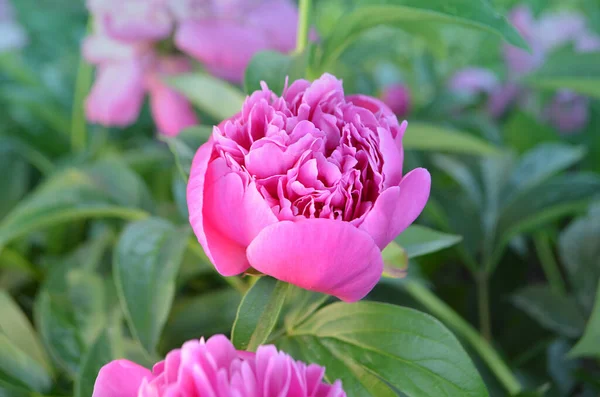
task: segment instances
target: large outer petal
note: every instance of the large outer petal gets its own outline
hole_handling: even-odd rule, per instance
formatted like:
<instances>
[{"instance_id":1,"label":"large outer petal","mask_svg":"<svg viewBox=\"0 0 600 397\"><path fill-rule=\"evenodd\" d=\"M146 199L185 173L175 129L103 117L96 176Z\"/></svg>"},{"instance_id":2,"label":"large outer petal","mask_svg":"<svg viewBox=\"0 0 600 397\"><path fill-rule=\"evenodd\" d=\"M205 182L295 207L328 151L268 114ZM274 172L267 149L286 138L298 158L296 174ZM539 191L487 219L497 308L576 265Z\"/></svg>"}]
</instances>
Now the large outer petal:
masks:
<instances>
[{"instance_id":1,"label":"large outer petal","mask_svg":"<svg viewBox=\"0 0 600 397\"><path fill-rule=\"evenodd\" d=\"M86 101L86 114L89 121L107 126L126 126L135 122L139 114L143 101L145 93L142 68L137 62L131 61L103 66L99 68L97 78Z\"/></svg>"},{"instance_id":2,"label":"large outer petal","mask_svg":"<svg viewBox=\"0 0 600 397\"><path fill-rule=\"evenodd\" d=\"M116 360L107 364L100 370L94 386L92 397L137 397L139 388L144 378L150 380L153 376L150 370L136 364L127 360Z\"/></svg>"},{"instance_id":3,"label":"large outer petal","mask_svg":"<svg viewBox=\"0 0 600 397\"><path fill-rule=\"evenodd\" d=\"M192 227L207 255L220 273L226 276L236 275L246 270L249 266L246 256L246 248L263 228L278 221L276 217L258 192L253 182L246 185L242 177L228 168L224 159L218 158L210 162L213 143L209 142L201 147L194 158L187 189L188 208Z\"/></svg>"},{"instance_id":4,"label":"large outer petal","mask_svg":"<svg viewBox=\"0 0 600 397\"><path fill-rule=\"evenodd\" d=\"M369 234L374 240L380 249L384 249L388 244L411 224L420 214L424 208L429 197L431 184L431 178L429 172L425 169L421 168L417 168L408 173L402 180L399 186L385 190L378 198L374 206L364 220L359 229Z\"/></svg>"},{"instance_id":5,"label":"large outer petal","mask_svg":"<svg viewBox=\"0 0 600 397\"><path fill-rule=\"evenodd\" d=\"M222 21L204 20L202 21L187 21L182 23L178 29L175 38L175 42L179 49L197 59L205 65L209 71L217 76L235 82L242 82L245 69L253 55L259 51L268 48L268 44L262 33L253 28L245 27L231 21Z\"/></svg>"},{"instance_id":6,"label":"large outer petal","mask_svg":"<svg viewBox=\"0 0 600 397\"><path fill-rule=\"evenodd\" d=\"M364 297L377 283L382 273L383 263L381 253L369 235L359 230L349 223L327 219L307 219L296 222L283 221L265 228L250 245L247 250L248 259L252 267L268 275L306 289L333 295L345 301L356 301Z\"/></svg>"}]
</instances>

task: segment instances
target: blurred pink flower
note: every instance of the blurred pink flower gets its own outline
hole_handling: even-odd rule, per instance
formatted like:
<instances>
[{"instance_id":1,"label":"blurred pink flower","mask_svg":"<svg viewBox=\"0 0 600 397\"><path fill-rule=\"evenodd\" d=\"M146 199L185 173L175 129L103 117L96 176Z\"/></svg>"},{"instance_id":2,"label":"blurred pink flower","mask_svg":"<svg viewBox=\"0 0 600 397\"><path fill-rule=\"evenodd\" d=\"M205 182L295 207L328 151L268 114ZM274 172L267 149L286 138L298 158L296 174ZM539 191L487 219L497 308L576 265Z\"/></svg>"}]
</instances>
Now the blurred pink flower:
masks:
<instances>
[{"instance_id":1,"label":"blurred pink flower","mask_svg":"<svg viewBox=\"0 0 600 397\"><path fill-rule=\"evenodd\" d=\"M378 282L383 270L381 250L416 219L426 204L430 190L430 174L420 167L402 176L403 151L401 142L407 123L399 124L393 112L379 99L358 95L345 97L341 81L328 73L312 83L305 80L297 80L278 97L265 86L249 96L238 115L214 128L212 138L198 150L193 162L187 192L190 222L207 255L220 273L226 276L238 275L251 267L263 273L306 289L334 295L345 301L356 301L365 296Z\"/></svg>"},{"instance_id":2,"label":"blurred pink flower","mask_svg":"<svg viewBox=\"0 0 600 397\"><path fill-rule=\"evenodd\" d=\"M469 95L477 95L481 93L485 93L489 94L498 88L500 84L498 77L490 70L483 68L470 67L468 68L462 69L452 77L449 83L449 87L452 91Z\"/></svg>"},{"instance_id":3,"label":"blurred pink flower","mask_svg":"<svg viewBox=\"0 0 600 397\"><path fill-rule=\"evenodd\" d=\"M509 80L503 85L497 85L488 91L481 88L488 84L492 87L491 70L486 73L479 68L466 68L456 73L450 81L449 88L456 93L468 87L481 87L479 92L486 92L490 95L487 107L493 117L500 117L515 101L524 105L531 97L531 92L518 83L518 79L536 70L543 65L548 55L561 46L571 43L577 52L587 52L600 51L600 37L587 28L584 14L565 11L547 13L535 20L528 6L522 5L514 8L510 14L510 20L528 43L532 53L507 44L502 47ZM587 124L587 99L564 90L559 90L555 97L542 113L540 117L549 121L560 131L568 133L582 129Z\"/></svg>"},{"instance_id":4,"label":"blurred pink flower","mask_svg":"<svg viewBox=\"0 0 600 397\"><path fill-rule=\"evenodd\" d=\"M211 396L220 397L272 396L287 397L345 397L341 382L337 380L332 386L323 382L325 369L315 364L305 364L276 349L274 346L260 346L256 353L238 352L224 335L216 335L204 341L204 339L188 341L180 348L168 353L166 359L156 364L151 371L127 360L116 360L104 366L100 371L96 380L92 397L160 397L175 396L198 397Z\"/></svg>"},{"instance_id":5,"label":"blurred pink flower","mask_svg":"<svg viewBox=\"0 0 600 397\"><path fill-rule=\"evenodd\" d=\"M27 36L24 30L15 18L14 11L10 3L10 0L0 0L0 53L20 48L26 44L27 40Z\"/></svg>"},{"instance_id":6,"label":"blurred pink flower","mask_svg":"<svg viewBox=\"0 0 600 397\"><path fill-rule=\"evenodd\" d=\"M401 84L395 84L384 89L381 96L382 101L393 111L393 113L400 117L406 116L410 110L411 104L411 97L409 89L405 86Z\"/></svg>"}]
</instances>

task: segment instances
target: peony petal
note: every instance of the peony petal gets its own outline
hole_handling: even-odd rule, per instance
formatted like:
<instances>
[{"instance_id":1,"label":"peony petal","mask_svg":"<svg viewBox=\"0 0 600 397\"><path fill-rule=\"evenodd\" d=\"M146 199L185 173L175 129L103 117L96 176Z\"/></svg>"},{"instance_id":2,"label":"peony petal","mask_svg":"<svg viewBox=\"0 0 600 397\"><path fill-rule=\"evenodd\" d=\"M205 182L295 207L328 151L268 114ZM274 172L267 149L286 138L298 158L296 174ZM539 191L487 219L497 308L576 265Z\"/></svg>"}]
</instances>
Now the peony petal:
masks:
<instances>
[{"instance_id":1,"label":"peony petal","mask_svg":"<svg viewBox=\"0 0 600 397\"><path fill-rule=\"evenodd\" d=\"M137 397L139 388L145 378L152 379L152 375L151 371L130 361L121 359L113 361L102 367L95 382L92 397Z\"/></svg>"},{"instance_id":2,"label":"peony petal","mask_svg":"<svg viewBox=\"0 0 600 397\"><path fill-rule=\"evenodd\" d=\"M202 62L213 74L234 82L241 82L245 69L253 55L260 50L267 49L268 45L264 36L254 29L242 26L232 21L221 21L206 20L202 21L187 21L182 23L176 33L175 42L179 49Z\"/></svg>"},{"instance_id":3,"label":"peony petal","mask_svg":"<svg viewBox=\"0 0 600 397\"><path fill-rule=\"evenodd\" d=\"M198 120L194 111L189 101L181 94L175 91L165 84L157 80L150 91L150 103L154 119L160 132L168 136L176 136L184 129L198 124Z\"/></svg>"},{"instance_id":4,"label":"peony petal","mask_svg":"<svg viewBox=\"0 0 600 397\"><path fill-rule=\"evenodd\" d=\"M388 244L411 224L419 216L426 204L429 196L431 184L431 178L429 172L422 168L417 168L408 173L402 180L399 186L388 189L379 196L374 206L365 218L359 229L369 234L380 249L384 249Z\"/></svg>"},{"instance_id":5,"label":"peony petal","mask_svg":"<svg viewBox=\"0 0 600 397\"><path fill-rule=\"evenodd\" d=\"M345 301L356 301L364 297L377 283L382 273L383 263L380 251L368 235L346 222L323 219L308 219L295 222L283 221L265 228L248 247L247 253L250 264L256 269L278 279L306 289L333 295Z\"/></svg>"}]
</instances>

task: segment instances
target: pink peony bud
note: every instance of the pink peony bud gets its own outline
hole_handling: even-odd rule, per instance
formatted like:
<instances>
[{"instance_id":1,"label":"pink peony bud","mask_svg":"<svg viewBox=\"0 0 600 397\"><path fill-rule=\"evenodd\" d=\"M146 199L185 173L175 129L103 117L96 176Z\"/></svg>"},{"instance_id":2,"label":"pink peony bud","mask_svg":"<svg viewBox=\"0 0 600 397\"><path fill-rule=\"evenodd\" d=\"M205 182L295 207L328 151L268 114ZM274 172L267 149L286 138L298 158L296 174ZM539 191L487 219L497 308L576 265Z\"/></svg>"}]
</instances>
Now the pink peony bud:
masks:
<instances>
[{"instance_id":1,"label":"pink peony bud","mask_svg":"<svg viewBox=\"0 0 600 397\"><path fill-rule=\"evenodd\" d=\"M158 63L157 70L149 75L147 79L147 83L150 96L150 104L153 116L159 131L164 134L170 136L175 136L184 129L198 124L198 120L194 111L189 101L182 95L171 88L162 81L166 76L189 72L191 67L185 58L175 57L161 59Z\"/></svg>"},{"instance_id":2,"label":"pink peony bud","mask_svg":"<svg viewBox=\"0 0 600 397\"><path fill-rule=\"evenodd\" d=\"M381 250L416 219L426 204L430 189L430 174L424 169L416 169L402 176L403 153L401 141L407 123L400 125L390 109L379 100L361 95L345 97L341 81L327 73L312 83L305 80L297 80L278 97L265 86L248 97L238 115L214 128L212 138L198 150L193 162L187 192L191 224L200 243L219 272L226 276L239 274L251 267L263 273L306 289L334 295L345 301L356 301L365 296L378 282L383 270Z\"/></svg>"},{"instance_id":3,"label":"pink peony bud","mask_svg":"<svg viewBox=\"0 0 600 397\"><path fill-rule=\"evenodd\" d=\"M168 353L166 359L156 364L151 371L127 360L116 360L104 366L100 371L96 380L92 397L160 397L175 396L198 397L210 396L219 397L269 396L292 397L345 397L341 382L337 380L332 386L323 382L325 369L315 364L305 364L276 349L274 346L260 346L256 353L238 352L224 335L216 335L204 342L204 339L188 341L180 348Z\"/></svg>"},{"instance_id":4,"label":"pink peony bud","mask_svg":"<svg viewBox=\"0 0 600 397\"><path fill-rule=\"evenodd\" d=\"M401 84L397 84L386 88L383 92L381 98L384 103L393 111L393 113L400 117L406 116L410 110L411 104L411 99L410 92L407 87Z\"/></svg>"},{"instance_id":5,"label":"pink peony bud","mask_svg":"<svg viewBox=\"0 0 600 397\"><path fill-rule=\"evenodd\" d=\"M139 114L145 94L143 72L142 68L137 61L126 62L111 64L99 67L97 78L86 101L86 114L89 121L107 126L126 126L134 122Z\"/></svg>"}]
</instances>

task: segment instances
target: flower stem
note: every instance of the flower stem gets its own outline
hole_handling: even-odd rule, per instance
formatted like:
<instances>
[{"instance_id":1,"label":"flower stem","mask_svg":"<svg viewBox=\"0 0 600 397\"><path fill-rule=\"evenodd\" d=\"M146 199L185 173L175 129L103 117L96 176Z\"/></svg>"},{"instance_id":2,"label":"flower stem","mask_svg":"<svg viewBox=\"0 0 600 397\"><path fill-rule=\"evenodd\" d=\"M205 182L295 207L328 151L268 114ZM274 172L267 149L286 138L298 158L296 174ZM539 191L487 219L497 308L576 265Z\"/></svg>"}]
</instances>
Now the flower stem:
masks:
<instances>
[{"instance_id":1,"label":"flower stem","mask_svg":"<svg viewBox=\"0 0 600 397\"><path fill-rule=\"evenodd\" d=\"M303 52L308 44L308 40L310 25L311 4L311 0L299 0L299 15L297 33L297 39L295 53L299 54Z\"/></svg>"},{"instance_id":2,"label":"flower stem","mask_svg":"<svg viewBox=\"0 0 600 397\"><path fill-rule=\"evenodd\" d=\"M480 331L483 337L490 343L492 339L490 311L489 292L489 274L483 271L476 274L477 297Z\"/></svg>"},{"instance_id":3,"label":"flower stem","mask_svg":"<svg viewBox=\"0 0 600 397\"><path fill-rule=\"evenodd\" d=\"M521 390L521 386L518 380L507 365L496 351L487 340L483 339L479 333L466 321L433 293L420 283L413 281L406 281L403 285L406 291L417 301L435 316L449 327L452 328L457 335L471 345L508 392L512 395L517 395Z\"/></svg>"},{"instance_id":4,"label":"flower stem","mask_svg":"<svg viewBox=\"0 0 600 397\"><path fill-rule=\"evenodd\" d=\"M542 231L535 234L534 239L534 244L545 275L552 289L557 293L561 295L566 295L566 288L565 283L562 277L557 263L553 253L549 235L545 232Z\"/></svg>"}]
</instances>

